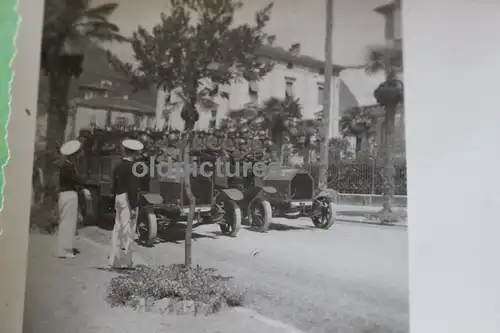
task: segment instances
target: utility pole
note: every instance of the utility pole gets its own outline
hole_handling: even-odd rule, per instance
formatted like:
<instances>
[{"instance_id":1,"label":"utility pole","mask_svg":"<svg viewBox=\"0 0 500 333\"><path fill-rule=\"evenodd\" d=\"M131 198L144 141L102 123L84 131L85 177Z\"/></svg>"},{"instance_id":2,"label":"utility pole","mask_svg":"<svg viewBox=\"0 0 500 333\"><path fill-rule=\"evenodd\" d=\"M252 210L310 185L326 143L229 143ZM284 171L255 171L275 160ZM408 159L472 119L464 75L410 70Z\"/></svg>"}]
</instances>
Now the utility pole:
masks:
<instances>
[{"instance_id":1,"label":"utility pole","mask_svg":"<svg viewBox=\"0 0 500 333\"><path fill-rule=\"evenodd\" d=\"M323 110L323 141L320 148L320 156L319 185L319 189L323 190L327 188L328 178L329 149L331 112L332 84L333 74L332 53L333 23L333 0L326 0L326 24L325 47L325 58L324 81Z\"/></svg>"}]
</instances>

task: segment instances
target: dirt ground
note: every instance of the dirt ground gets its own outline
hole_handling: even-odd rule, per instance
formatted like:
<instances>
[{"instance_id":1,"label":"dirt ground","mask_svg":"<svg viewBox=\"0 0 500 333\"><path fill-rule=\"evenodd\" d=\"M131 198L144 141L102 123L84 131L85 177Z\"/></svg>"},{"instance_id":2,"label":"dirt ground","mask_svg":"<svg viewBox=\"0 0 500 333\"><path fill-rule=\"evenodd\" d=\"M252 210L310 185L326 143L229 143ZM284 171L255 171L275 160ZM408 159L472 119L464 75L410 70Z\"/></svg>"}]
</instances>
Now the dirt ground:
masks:
<instances>
[{"instance_id":1,"label":"dirt ground","mask_svg":"<svg viewBox=\"0 0 500 333\"><path fill-rule=\"evenodd\" d=\"M76 244L80 252L76 259L70 260L55 259L52 255L55 243L55 237L50 235L31 234L30 238L23 333L135 333L140 331L152 333L169 331L201 333L257 332L264 333L287 332L291 330L272 326L254 318L252 314L244 311L227 310L217 315L210 316L174 315L163 315L152 312L138 312L131 309L109 307L104 300L107 284L116 273L106 269L107 265L107 253L78 238Z\"/></svg>"}]
</instances>

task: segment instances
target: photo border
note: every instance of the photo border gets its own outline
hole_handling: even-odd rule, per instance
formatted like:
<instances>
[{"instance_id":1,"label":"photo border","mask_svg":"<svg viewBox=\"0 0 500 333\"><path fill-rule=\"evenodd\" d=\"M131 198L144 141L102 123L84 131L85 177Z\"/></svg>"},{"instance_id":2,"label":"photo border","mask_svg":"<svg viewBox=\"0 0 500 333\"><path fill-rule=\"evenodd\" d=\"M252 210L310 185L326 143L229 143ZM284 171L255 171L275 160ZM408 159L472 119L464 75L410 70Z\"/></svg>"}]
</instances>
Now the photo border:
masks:
<instances>
[{"instance_id":1,"label":"photo border","mask_svg":"<svg viewBox=\"0 0 500 333\"><path fill-rule=\"evenodd\" d=\"M498 180L489 178L490 173L500 171L500 151L497 147L500 118L500 113L496 112L498 77L487 73L500 72L500 50L493 41L500 39L500 30L491 28L498 24L499 5L466 1L452 2L443 0L423 1L406 0L403 9L405 77L405 115L407 119L407 137L409 204L410 305L411 333L473 332L496 333L500 331L498 311L500 307L500 270L497 265L500 248L500 227L498 210L500 199ZM19 0L19 12L23 18L18 31L12 88L11 115L8 124L9 159L4 171L4 205L0 214L3 233L0 237L0 332L22 333L31 192L31 180L36 122L41 28L43 11L43 0ZM2 0L1 22L12 15L8 6L15 0ZM0 30L2 45L15 37L6 30ZM1 117L5 117L6 93L2 91ZM2 75L6 64L2 56L0 66ZM471 123L470 114L477 120L486 117L481 121ZM473 173L473 180L467 178L480 165L480 170ZM467 60L476 62L467 67ZM455 122L451 127L450 118Z\"/></svg>"},{"instance_id":2,"label":"photo border","mask_svg":"<svg viewBox=\"0 0 500 333\"><path fill-rule=\"evenodd\" d=\"M31 201L32 173L38 93L40 55L44 0L16 0L2 0L0 13L3 30L0 30L2 51L15 40L15 48L11 48L0 60L0 75L8 74L10 85L8 94L2 81L0 126L4 129L7 122L7 130L0 135L8 143L1 146L4 156L8 145L8 159L3 171L3 208L0 214L0 225L3 230L0 240L0 332L21 333L23 328L24 304L26 283L29 222ZM15 50L15 58L11 64L11 59ZM5 80L2 75L1 80Z\"/></svg>"}]
</instances>

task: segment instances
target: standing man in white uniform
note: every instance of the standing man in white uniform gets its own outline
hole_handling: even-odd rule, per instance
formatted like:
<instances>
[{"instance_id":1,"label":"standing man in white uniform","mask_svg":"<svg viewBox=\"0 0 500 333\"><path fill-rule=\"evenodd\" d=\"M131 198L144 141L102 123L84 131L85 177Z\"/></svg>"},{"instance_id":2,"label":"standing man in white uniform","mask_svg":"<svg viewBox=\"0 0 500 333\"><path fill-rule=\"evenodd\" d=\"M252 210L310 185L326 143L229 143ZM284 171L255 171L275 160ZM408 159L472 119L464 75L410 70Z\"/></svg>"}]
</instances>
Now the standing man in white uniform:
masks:
<instances>
[{"instance_id":1,"label":"standing man in white uniform","mask_svg":"<svg viewBox=\"0 0 500 333\"><path fill-rule=\"evenodd\" d=\"M115 207L116 213L115 222L112 234L112 252L110 258L110 264L112 268L128 269L133 268L132 251L132 246L135 240L139 198L139 179L133 174L134 163L144 146L140 141L128 139L122 142L124 152L124 156L119 165L115 168L113 178L113 189L115 197Z\"/></svg>"},{"instance_id":2,"label":"standing man in white uniform","mask_svg":"<svg viewBox=\"0 0 500 333\"><path fill-rule=\"evenodd\" d=\"M77 227L78 208L78 191L82 189L83 181L78 175L74 160L81 148L81 144L77 139L64 143L60 149L61 154L65 159L59 171L59 189L58 208L59 218L58 235L56 255L59 258L71 259L75 258L73 245Z\"/></svg>"}]
</instances>

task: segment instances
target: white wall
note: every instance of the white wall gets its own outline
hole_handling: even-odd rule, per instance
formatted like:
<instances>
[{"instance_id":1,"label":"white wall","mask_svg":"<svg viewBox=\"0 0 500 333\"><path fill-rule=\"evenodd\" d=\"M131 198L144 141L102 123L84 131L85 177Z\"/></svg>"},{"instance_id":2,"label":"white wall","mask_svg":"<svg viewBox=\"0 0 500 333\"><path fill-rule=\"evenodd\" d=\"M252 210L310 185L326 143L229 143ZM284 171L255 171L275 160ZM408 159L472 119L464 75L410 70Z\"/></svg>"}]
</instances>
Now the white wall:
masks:
<instances>
[{"instance_id":1,"label":"white wall","mask_svg":"<svg viewBox=\"0 0 500 333\"><path fill-rule=\"evenodd\" d=\"M74 126L71 132L72 132L73 137L76 137L81 129L88 129L91 123L94 122L98 128L103 128L106 126L107 110L103 109L87 108L89 107L78 106L76 109ZM111 111L111 119L112 123L116 123L119 117L125 117L128 125L135 125L135 113L124 111ZM146 114L146 115L141 116L140 127L142 129L148 128L153 128L155 123L155 116ZM72 125L69 123L68 127Z\"/></svg>"},{"instance_id":2,"label":"white wall","mask_svg":"<svg viewBox=\"0 0 500 333\"><path fill-rule=\"evenodd\" d=\"M89 108L81 106L77 106L76 109L74 125L73 130L73 135L77 135L81 129L87 129L92 122L95 122L96 126L101 128L105 127L106 123L107 114L107 110L101 109L97 109Z\"/></svg>"},{"instance_id":3,"label":"white wall","mask_svg":"<svg viewBox=\"0 0 500 333\"><path fill-rule=\"evenodd\" d=\"M303 108L302 113L304 119L313 119L316 112L322 110L322 101L318 101L318 84L322 84L324 80L323 75L318 74L303 68L296 67L289 69L283 64L276 64L272 72L265 76L258 84L259 95L258 102L262 103L266 100L272 97L281 98L285 98L286 77L294 78L294 95L300 99L300 103ZM216 101L219 105L216 121L219 125L220 120L225 117L228 111L242 108L251 101L248 82L244 81L221 88L229 92L230 97L228 101L218 97ZM335 113L331 112L332 118L331 135L338 136L338 121L340 120L338 108L334 108L335 96L333 83L331 92L332 96L332 110L336 109ZM180 116L181 107L177 107L171 114L171 126L174 128L183 129L184 124ZM203 129L207 129L211 116L210 112L200 112L200 118L195 128Z\"/></svg>"}]
</instances>

